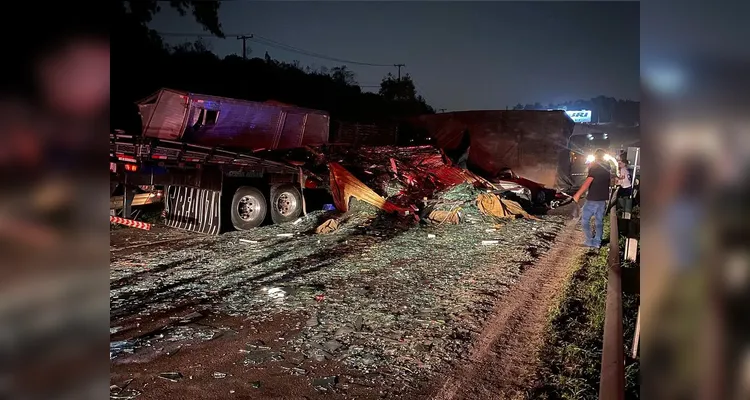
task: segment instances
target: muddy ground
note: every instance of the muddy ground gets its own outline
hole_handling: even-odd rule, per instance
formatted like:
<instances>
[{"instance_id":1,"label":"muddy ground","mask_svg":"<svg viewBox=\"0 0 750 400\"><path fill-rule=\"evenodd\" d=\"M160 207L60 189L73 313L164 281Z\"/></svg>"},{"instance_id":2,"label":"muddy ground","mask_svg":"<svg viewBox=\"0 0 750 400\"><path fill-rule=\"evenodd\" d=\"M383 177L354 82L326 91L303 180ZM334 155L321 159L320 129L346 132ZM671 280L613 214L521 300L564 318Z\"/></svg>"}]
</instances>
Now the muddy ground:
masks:
<instances>
[{"instance_id":1,"label":"muddy ground","mask_svg":"<svg viewBox=\"0 0 750 400\"><path fill-rule=\"evenodd\" d=\"M121 228L111 232L110 307L111 398L164 399L187 398L215 399L394 398L512 398L519 395L525 376L533 372L535 356L547 311L567 276L570 262L578 256L579 232L563 210L536 220L519 219L500 223L467 216L467 222L459 225L419 225L409 218L396 219L365 211L352 213L337 232L323 235L313 233L317 225L334 214L315 212L294 223L208 237L157 226L149 232Z\"/></svg>"}]
</instances>

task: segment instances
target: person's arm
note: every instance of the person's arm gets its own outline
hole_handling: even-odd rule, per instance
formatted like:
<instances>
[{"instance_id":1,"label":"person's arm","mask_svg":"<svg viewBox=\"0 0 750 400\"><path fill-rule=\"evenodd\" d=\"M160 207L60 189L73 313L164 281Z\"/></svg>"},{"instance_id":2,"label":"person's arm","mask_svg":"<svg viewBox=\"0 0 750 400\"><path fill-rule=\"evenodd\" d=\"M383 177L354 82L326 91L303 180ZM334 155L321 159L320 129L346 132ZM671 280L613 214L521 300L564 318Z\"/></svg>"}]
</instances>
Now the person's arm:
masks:
<instances>
[{"instance_id":1,"label":"person's arm","mask_svg":"<svg viewBox=\"0 0 750 400\"><path fill-rule=\"evenodd\" d=\"M586 192L593 181L594 178L592 176L588 176L580 188L573 197L573 199L577 204L579 201L581 196Z\"/></svg>"}]
</instances>

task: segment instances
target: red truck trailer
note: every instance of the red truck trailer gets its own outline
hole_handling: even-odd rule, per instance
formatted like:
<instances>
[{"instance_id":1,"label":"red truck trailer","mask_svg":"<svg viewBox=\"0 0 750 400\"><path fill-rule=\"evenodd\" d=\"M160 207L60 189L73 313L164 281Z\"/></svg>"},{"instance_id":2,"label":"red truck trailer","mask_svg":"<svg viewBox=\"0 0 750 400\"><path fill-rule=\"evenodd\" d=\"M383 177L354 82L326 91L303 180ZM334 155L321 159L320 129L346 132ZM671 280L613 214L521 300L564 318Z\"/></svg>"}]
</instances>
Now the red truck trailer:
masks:
<instances>
[{"instance_id":1,"label":"red truck trailer","mask_svg":"<svg viewBox=\"0 0 750 400\"><path fill-rule=\"evenodd\" d=\"M258 152L263 152L321 145L328 142L329 115L322 111L306 109L274 102L261 103L185 92L169 89L162 89L137 103L142 120L142 132L134 134L118 131L110 135L110 163L111 179L128 187L143 185L165 186L165 225L210 234L218 234L230 224L236 229L243 230L259 226L269 217L275 224L297 219L304 210L303 188L311 181L302 169L294 165L258 156Z\"/></svg>"},{"instance_id":2,"label":"red truck trailer","mask_svg":"<svg viewBox=\"0 0 750 400\"><path fill-rule=\"evenodd\" d=\"M573 132L575 124L564 111L500 110L482 110L439 113L411 118L408 123L412 129L422 130L424 135L432 138L435 145L449 152L457 150L461 152L468 149L467 165L470 170L490 180L496 179L503 170L510 168L516 173L526 178L550 187L566 188L570 186L570 153L566 146L567 139Z\"/></svg>"}]
</instances>

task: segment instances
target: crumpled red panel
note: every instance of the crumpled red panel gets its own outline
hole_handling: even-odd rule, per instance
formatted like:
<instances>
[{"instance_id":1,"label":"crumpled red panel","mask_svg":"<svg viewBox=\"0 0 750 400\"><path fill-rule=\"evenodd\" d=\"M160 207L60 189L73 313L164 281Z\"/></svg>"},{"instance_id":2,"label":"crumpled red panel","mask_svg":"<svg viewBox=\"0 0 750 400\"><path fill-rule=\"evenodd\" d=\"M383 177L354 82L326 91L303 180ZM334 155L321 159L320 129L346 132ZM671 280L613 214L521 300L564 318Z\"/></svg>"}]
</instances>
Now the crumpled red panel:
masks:
<instances>
[{"instance_id":1,"label":"crumpled red panel","mask_svg":"<svg viewBox=\"0 0 750 400\"><path fill-rule=\"evenodd\" d=\"M411 210L408 208L403 208L387 201L372 190L339 164L335 162L329 163L330 179L330 186L336 208L344 212L348 211L349 201L353 197L379 208L387 212L405 212Z\"/></svg>"}]
</instances>

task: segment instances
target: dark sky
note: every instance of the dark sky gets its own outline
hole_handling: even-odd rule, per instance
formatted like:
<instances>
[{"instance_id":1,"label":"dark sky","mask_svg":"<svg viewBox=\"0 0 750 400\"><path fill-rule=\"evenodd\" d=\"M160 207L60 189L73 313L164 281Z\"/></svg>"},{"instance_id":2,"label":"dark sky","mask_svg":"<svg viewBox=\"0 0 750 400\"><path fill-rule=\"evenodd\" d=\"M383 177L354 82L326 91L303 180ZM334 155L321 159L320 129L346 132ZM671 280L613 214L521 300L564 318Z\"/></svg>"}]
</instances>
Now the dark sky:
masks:
<instances>
[{"instance_id":1,"label":"dark sky","mask_svg":"<svg viewBox=\"0 0 750 400\"><path fill-rule=\"evenodd\" d=\"M639 101L639 2L262 2L226 1L221 4L220 19L226 34L254 34L300 49L336 58L376 64L407 64L402 72L411 74L419 91L434 108L447 110L500 109L520 103L549 103L603 95ZM202 33L201 27L190 16L182 17L166 5L150 26L158 31L174 33ZM339 63L279 49L256 42L249 42L252 57L262 57L266 51L274 58L285 61L299 60L302 65L334 67ZM361 85L377 85L387 72L396 72L396 67L374 67L347 64ZM223 39L205 38L214 52L222 56L241 53L241 42L234 37ZM166 37L168 43L175 44L194 38L181 36Z\"/></svg>"}]
</instances>

